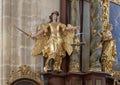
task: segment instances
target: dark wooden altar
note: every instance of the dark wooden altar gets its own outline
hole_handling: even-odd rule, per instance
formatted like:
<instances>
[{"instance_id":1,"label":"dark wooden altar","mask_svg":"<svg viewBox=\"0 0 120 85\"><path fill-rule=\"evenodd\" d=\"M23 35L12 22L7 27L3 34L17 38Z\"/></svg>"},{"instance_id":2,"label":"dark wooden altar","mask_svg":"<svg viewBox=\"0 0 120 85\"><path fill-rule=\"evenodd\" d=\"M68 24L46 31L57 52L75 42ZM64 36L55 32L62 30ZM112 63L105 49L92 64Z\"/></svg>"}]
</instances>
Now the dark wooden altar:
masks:
<instances>
[{"instance_id":1,"label":"dark wooden altar","mask_svg":"<svg viewBox=\"0 0 120 85\"><path fill-rule=\"evenodd\" d=\"M84 77L84 85L107 85L106 78L107 80L107 76L111 76L109 74L102 72L89 72L85 74Z\"/></svg>"},{"instance_id":2,"label":"dark wooden altar","mask_svg":"<svg viewBox=\"0 0 120 85\"><path fill-rule=\"evenodd\" d=\"M109 74L102 72L89 72L83 73L79 72L73 73L75 72L71 73L67 72L69 73L58 73L52 72L49 72L45 73L40 73L46 77L45 79L47 79L48 83L44 85L112 85L113 83L113 79L111 79Z\"/></svg>"}]
</instances>

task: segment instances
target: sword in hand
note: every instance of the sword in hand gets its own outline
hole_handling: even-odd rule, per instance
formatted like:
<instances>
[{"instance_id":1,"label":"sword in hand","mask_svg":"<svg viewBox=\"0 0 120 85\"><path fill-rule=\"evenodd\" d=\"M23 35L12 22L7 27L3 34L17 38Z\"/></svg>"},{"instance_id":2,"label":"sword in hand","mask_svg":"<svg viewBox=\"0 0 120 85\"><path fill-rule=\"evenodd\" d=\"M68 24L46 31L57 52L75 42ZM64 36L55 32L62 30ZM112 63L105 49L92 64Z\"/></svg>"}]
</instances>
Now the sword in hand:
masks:
<instances>
[{"instance_id":1,"label":"sword in hand","mask_svg":"<svg viewBox=\"0 0 120 85\"><path fill-rule=\"evenodd\" d=\"M20 31L27 36L33 39L35 39L30 35L32 34L29 34L16 26L15 27L16 29Z\"/></svg>"}]
</instances>

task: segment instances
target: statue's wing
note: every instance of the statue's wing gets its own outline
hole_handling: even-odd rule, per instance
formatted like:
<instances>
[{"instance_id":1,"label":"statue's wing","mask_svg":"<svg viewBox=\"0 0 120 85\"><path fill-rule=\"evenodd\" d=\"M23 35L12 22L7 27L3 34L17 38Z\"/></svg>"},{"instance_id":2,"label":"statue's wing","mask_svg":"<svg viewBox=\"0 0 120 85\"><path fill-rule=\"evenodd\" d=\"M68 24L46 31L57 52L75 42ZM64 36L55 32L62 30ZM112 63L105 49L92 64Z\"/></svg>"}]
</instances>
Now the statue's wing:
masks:
<instances>
[{"instance_id":1,"label":"statue's wing","mask_svg":"<svg viewBox=\"0 0 120 85\"><path fill-rule=\"evenodd\" d=\"M38 36L36 42L35 40L35 45L32 51L32 55L35 56L41 54L42 50L43 50L46 43L46 40L48 40L48 37L46 33L42 33L42 34ZM41 24L38 28L38 31L42 29L47 29L47 26L45 24Z\"/></svg>"},{"instance_id":2,"label":"statue's wing","mask_svg":"<svg viewBox=\"0 0 120 85\"><path fill-rule=\"evenodd\" d=\"M64 39L64 44L63 45L65 50L67 51L68 55L72 55L71 54L73 50L72 46L70 45L73 44L73 41L75 30L64 30L63 34L62 35L63 41Z\"/></svg>"}]
</instances>

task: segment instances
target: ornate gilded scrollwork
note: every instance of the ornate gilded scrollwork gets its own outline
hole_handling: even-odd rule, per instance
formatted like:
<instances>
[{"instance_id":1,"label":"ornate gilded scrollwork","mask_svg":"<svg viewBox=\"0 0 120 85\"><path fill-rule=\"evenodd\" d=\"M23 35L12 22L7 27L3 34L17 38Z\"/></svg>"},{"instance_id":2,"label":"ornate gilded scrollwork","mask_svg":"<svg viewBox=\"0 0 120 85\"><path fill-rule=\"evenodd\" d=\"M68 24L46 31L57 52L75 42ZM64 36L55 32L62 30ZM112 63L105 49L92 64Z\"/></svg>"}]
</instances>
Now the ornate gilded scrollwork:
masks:
<instances>
[{"instance_id":1,"label":"ornate gilded scrollwork","mask_svg":"<svg viewBox=\"0 0 120 85\"><path fill-rule=\"evenodd\" d=\"M16 70L12 71L11 71L9 80L7 81L7 85L11 85L11 83L13 83L15 81L19 79L26 78L36 81L38 84L43 85L44 85L43 82L40 78L40 76L38 72L33 72L30 67L30 66L23 65L21 66L20 66L18 70L14 71Z\"/></svg>"},{"instance_id":2,"label":"ornate gilded scrollwork","mask_svg":"<svg viewBox=\"0 0 120 85\"><path fill-rule=\"evenodd\" d=\"M104 30L106 28L107 24L109 21L109 0L101 0L102 12L102 29Z\"/></svg>"}]
</instances>

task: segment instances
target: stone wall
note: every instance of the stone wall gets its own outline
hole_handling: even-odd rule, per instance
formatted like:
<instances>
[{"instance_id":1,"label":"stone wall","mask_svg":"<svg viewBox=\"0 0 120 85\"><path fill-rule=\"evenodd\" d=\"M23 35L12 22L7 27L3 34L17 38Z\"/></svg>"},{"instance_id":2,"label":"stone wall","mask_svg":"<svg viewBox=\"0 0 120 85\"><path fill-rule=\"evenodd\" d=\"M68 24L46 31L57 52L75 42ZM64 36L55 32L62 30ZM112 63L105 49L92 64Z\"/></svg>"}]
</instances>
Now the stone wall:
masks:
<instances>
[{"instance_id":1,"label":"stone wall","mask_svg":"<svg viewBox=\"0 0 120 85\"><path fill-rule=\"evenodd\" d=\"M2 53L2 0L0 0L0 85L2 85L2 58L3 60Z\"/></svg>"},{"instance_id":2,"label":"stone wall","mask_svg":"<svg viewBox=\"0 0 120 85\"><path fill-rule=\"evenodd\" d=\"M37 56L39 57L35 57L31 56L31 51L34 45L34 40L31 39L26 36L22 33L17 30L16 30L15 26L16 26L29 33L35 33L36 31L37 26L41 23L50 21L49 20L49 16L52 11L57 10L59 11L59 7L60 1L58 0L52 0L52 3L51 0L0 0L0 18L3 18L1 19L0 20L0 42L1 40L0 45L0 85L6 85L6 82L9 77L10 71L14 69L16 69L23 64L31 66L31 68L35 71L42 71L43 63L43 57Z\"/></svg>"}]
</instances>

